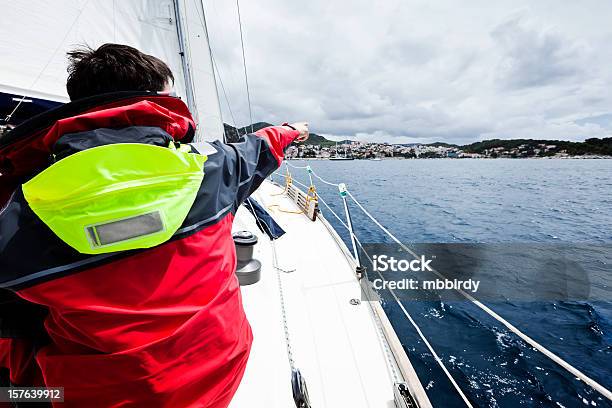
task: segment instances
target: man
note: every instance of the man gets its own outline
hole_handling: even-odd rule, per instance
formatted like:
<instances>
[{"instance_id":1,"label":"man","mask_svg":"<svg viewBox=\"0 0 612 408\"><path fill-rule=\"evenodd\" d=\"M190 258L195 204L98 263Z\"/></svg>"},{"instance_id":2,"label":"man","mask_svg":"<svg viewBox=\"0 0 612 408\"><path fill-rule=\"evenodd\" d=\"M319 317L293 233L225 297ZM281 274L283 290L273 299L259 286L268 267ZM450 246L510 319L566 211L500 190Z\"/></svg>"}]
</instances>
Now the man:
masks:
<instances>
[{"instance_id":1,"label":"man","mask_svg":"<svg viewBox=\"0 0 612 408\"><path fill-rule=\"evenodd\" d=\"M66 406L227 407L243 375L253 337L242 306L238 282L235 276L236 261L231 229L233 218L240 205L282 162L284 149L293 141L308 139L307 123L269 127L247 135L236 143L185 144L194 136L195 124L184 102L170 96L173 74L164 62L125 45L106 44L95 50L88 49L71 52L67 90L73 102L21 125L0 140L0 171L7 199L0 200L0 286L12 307L2 306L1 322L13 338L0 343L0 361L10 369L10 381L18 385L64 386ZM24 318L10 319L20 312Z\"/></svg>"}]
</instances>

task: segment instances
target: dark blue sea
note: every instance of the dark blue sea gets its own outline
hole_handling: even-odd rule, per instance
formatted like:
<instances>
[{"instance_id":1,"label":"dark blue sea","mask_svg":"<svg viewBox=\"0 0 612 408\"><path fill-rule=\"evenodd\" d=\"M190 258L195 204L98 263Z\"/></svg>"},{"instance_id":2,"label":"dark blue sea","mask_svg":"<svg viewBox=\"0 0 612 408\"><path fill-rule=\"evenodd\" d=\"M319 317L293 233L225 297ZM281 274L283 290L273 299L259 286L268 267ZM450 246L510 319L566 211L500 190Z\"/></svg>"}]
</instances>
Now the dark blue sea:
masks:
<instances>
[{"instance_id":1,"label":"dark blue sea","mask_svg":"<svg viewBox=\"0 0 612 408\"><path fill-rule=\"evenodd\" d=\"M346 161L290 161L295 166L310 165L317 174L331 182L345 182L354 196L404 243L471 243L521 245L577 245L610 248L612 244L612 160L512 159L481 160L425 159L421 160ZM402 298L403 303L475 407L612 407L612 403L531 347L469 301L417 301ZM597 298L509 300L491 299L486 304L525 333L607 388L612 390L612 284L610 258L602 257ZM396 303L387 299L384 306L435 407L460 407L465 406L456 392ZM350 208L357 235L362 242L391 242L355 205ZM336 188L314 179L319 193L339 215L344 211ZM347 241L348 237L338 221L323 208L322 212ZM291 169L293 177L304 183L309 182L305 170Z\"/></svg>"}]
</instances>

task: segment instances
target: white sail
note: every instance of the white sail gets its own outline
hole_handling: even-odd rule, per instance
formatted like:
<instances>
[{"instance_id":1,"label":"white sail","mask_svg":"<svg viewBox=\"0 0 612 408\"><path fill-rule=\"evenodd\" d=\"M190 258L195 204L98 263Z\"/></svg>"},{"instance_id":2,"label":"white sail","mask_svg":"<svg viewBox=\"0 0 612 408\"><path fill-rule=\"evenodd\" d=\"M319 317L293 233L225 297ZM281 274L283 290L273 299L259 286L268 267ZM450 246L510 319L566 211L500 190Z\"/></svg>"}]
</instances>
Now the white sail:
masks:
<instances>
[{"instance_id":1,"label":"white sail","mask_svg":"<svg viewBox=\"0 0 612 408\"><path fill-rule=\"evenodd\" d=\"M202 140L222 140L224 131L214 71L202 1L198 0L184 1L176 0L177 12L180 19L179 24L179 33L182 34L181 39L184 43L186 68L187 86L192 93L188 98L190 107L198 124L198 133L195 139Z\"/></svg>"},{"instance_id":2,"label":"white sail","mask_svg":"<svg viewBox=\"0 0 612 408\"><path fill-rule=\"evenodd\" d=\"M3 7L0 16L0 92L67 103L68 97L65 87L67 76L66 52L78 45L86 44L93 48L109 42L131 45L166 62L173 71L175 78L175 90L182 99L188 100L187 84L191 81L194 87L194 100L190 107L199 126L200 136L210 140L222 138L223 128L206 32L199 16L203 18L200 1L144 0L109 0L101 1L79 0L33 0L12 3ZM185 59L191 66L191 78L186 80L179 42L179 23L175 13L181 9L181 19L184 23L185 42L186 46Z\"/></svg>"},{"instance_id":3,"label":"white sail","mask_svg":"<svg viewBox=\"0 0 612 408\"><path fill-rule=\"evenodd\" d=\"M68 101L65 85L67 76L66 52L76 46L85 44L95 48L106 42L122 43L133 46L146 53L154 55L167 62L177 78L176 92L184 97L185 87L182 72L174 14L174 6L171 0L86 1L80 0L67 0L55 1L35 0L26 2L15 2L3 8L0 41L0 70L3 74L0 80L0 91L59 101Z\"/></svg>"}]
</instances>

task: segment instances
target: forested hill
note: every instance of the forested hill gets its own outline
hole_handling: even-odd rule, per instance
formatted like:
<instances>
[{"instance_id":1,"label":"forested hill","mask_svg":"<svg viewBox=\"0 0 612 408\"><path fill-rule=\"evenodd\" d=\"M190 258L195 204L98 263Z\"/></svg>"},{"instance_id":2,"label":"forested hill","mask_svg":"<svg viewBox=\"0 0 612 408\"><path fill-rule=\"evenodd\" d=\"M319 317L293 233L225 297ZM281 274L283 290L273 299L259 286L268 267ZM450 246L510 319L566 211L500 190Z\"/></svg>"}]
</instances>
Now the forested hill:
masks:
<instances>
[{"instance_id":1,"label":"forested hill","mask_svg":"<svg viewBox=\"0 0 612 408\"><path fill-rule=\"evenodd\" d=\"M557 153L565 152L569 155L603 155L612 156L612 137L600 139L596 138L587 139L583 142L575 142L555 140L512 139L508 140L495 139L482 141L457 147L468 153L477 153L481 154L487 151L500 148L506 151L510 151L514 149L529 150L534 150L538 149L543 145L549 146L546 150L546 154L551 156Z\"/></svg>"}]
</instances>

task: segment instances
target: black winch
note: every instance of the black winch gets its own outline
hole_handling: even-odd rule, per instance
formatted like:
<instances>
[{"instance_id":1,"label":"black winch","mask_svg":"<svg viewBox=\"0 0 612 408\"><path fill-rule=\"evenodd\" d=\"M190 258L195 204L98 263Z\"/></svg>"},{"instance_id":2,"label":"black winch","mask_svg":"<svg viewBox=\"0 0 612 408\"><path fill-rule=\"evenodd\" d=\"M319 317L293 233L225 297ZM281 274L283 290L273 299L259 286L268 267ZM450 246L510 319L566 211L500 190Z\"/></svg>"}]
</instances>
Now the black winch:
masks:
<instances>
[{"instance_id":1,"label":"black winch","mask_svg":"<svg viewBox=\"0 0 612 408\"><path fill-rule=\"evenodd\" d=\"M236 250L237 260L237 265L236 274L241 286L253 284L259 281L261 276L261 263L257 259L253 259L254 246L257 244L258 240L255 235L248 231L239 231L232 234Z\"/></svg>"}]
</instances>

